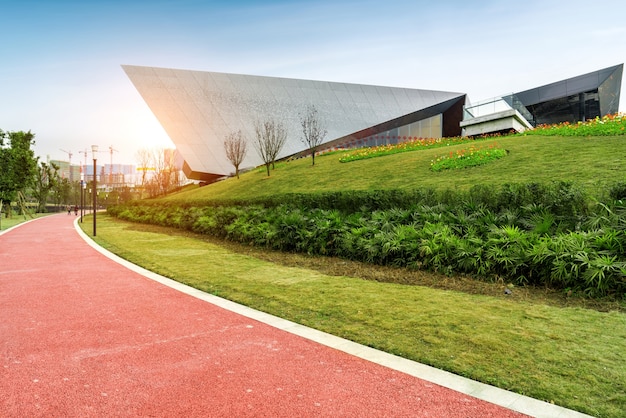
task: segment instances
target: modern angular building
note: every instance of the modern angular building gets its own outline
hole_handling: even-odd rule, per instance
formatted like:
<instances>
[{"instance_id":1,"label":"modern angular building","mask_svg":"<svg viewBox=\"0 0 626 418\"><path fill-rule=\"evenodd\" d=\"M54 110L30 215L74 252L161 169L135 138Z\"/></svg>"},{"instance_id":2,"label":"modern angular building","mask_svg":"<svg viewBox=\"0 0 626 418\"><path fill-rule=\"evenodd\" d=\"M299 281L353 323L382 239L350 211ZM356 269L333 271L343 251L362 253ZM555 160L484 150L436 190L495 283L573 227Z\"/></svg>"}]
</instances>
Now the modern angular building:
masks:
<instances>
[{"instance_id":1,"label":"modern angular building","mask_svg":"<svg viewBox=\"0 0 626 418\"><path fill-rule=\"evenodd\" d=\"M287 128L288 139L279 158L296 155L307 148L301 140L302 136L300 121L308 105L314 105L328 132L322 149L394 143L405 141L411 138L424 138L461 135L460 126L466 95L461 93L376 86L232 74L131 66L122 67L167 133L185 160L184 171L188 178L210 182L231 174L234 170L224 151L223 142L228 134L241 130L250 143L255 134L255 123L272 119L283 124ZM254 167L263 163L251 145L241 168Z\"/></svg>"},{"instance_id":2,"label":"modern angular building","mask_svg":"<svg viewBox=\"0 0 626 418\"><path fill-rule=\"evenodd\" d=\"M462 126L464 135L473 136L488 133L530 129L541 124L552 124L564 122L574 123L618 112L623 71L622 64L524 91L503 96L466 106Z\"/></svg>"},{"instance_id":3,"label":"modern angular building","mask_svg":"<svg viewBox=\"0 0 626 418\"><path fill-rule=\"evenodd\" d=\"M553 124L567 121L572 123L604 116L604 115L617 113L620 99L621 82L623 73L623 64L575 77L517 93L516 95L532 116L530 121L534 127L540 124Z\"/></svg>"},{"instance_id":4,"label":"modern angular building","mask_svg":"<svg viewBox=\"0 0 626 418\"><path fill-rule=\"evenodd\" d=\"M286 127L288 138L279 158L306 155L307 147L302 140L301 121L308 105L314 105L327 131L327 136L319 151L405 142L413 139L471 135L500 131L531 129L535 124L582 120L617 112L624 64L519 93L500 97L488 102L470 105L464 93L270 77L123 65L123 69L176 146L185 161L183 170L188 178L209 182L231 175L234 170L224 151L223 142L229 134L241 130L249 142L249 151L240 169L251 168L264 163L250 144L255 135L255 124L271 120L282 123Z\"/></svg>"}]
</instances>

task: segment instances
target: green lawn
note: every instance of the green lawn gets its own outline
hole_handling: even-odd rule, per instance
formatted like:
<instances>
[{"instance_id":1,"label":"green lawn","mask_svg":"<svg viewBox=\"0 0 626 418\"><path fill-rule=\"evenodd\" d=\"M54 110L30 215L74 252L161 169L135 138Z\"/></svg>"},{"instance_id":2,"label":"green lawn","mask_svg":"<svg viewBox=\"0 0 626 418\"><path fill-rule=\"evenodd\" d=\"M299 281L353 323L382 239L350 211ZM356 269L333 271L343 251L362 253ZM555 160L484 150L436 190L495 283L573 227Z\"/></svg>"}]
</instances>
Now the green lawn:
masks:
<instances>
[{"instance_id":1,"label":"green lawn","mask_svg":"<svg viewBox=\"0 0 626 418\"><path fill-rule=\"evenodd\" d=\"M31 219L49 215L51 214L34 214L32 218L28 216L18 215L13 215L9 218L5 218L3 212L0 222L0 231L4 231L21 223L31 220Z\"/></svg>"},{"instance_id":2,"label":"green lawn","mask_svg":"<svg viewBox=\"0 0 626 418\"><path fill-rule=\"evenodd\" d=\"M206 238L180 231L119 221L99 214L97 241L106 248L139 265L202 290L323 331L483 382L600 417L622 417L626 407L626 316L623 312L604 312L578 307L561 307L503 295L476 295L421 286L386 283L362 279L355 274L340 276L328 275L316 270L273 263L258 257L262 250L239 246L235 251L231 244L209 242ZM337 260L308 258L307 263L341 263ZM89 234L89 221L82 224ZM312 170L324 171L318 164ZM276 173L287 171L283 166ZM275 175L274 180L286 177Z\"/></svg>"},{"instance_id":3,"label":"green lawn","mask_svg":"<svg viewBox=\"0 0 626 418\"><path fill-rule=\"evenodd\" d=\"M626 180L626 136L580 137L517 136L483 140L484 145L495 143L510 152L507 156L487 165L461 170L446 170L434 173L430 169L430 163L436 156L469 146L464 144L440 148L428 149L345 163L339 163L340 154L332 154L318 157L312 167L310 158L278 163L268 178L264 168L243 173L240 179L230 178L224 181L172 195L165 199L246 199L255 197L288 193L309 193L344 190L401 189L424 187L442 189L450 188L466 190L477 183L499 185L506 183L527 182L574 181L594 191L604 184Z\"/></svg>"}]
</instances>

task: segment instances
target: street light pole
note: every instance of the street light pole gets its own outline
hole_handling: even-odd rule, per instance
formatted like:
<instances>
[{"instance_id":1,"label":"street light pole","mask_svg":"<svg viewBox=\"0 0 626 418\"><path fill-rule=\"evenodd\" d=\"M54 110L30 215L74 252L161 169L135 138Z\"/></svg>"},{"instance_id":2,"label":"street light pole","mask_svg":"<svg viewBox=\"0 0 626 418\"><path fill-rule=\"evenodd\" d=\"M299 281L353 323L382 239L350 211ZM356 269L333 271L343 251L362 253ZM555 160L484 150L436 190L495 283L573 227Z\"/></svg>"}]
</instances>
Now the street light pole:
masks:
<instances>
[{"instance_id":1,"label":"street light pole","mask_svg":"<svg viewBox=\"0 0 626 418\"><path fill-rule=\"evenodd\" d=\"M98 150L98 145L92 145L93 163L93 190L92 188L93 196L93 236L96 237L96 220L97 200L96 177L97 179L96 172L97 168L96 163L97 159L96 154Z\"/></svg>"},{"instance_id":2,"label":"street light pole","mask_svg":"<svg viewBox=\"0 0 626 418\"><path fill-rule=\"evenodd\" d=\"M84 178L81 178L80 182L80 223L83 223L84 198L84 194L83 190L84 186ZM83 176L83 173L81 173L81 177Z\"/></svg>"}]
</instances>

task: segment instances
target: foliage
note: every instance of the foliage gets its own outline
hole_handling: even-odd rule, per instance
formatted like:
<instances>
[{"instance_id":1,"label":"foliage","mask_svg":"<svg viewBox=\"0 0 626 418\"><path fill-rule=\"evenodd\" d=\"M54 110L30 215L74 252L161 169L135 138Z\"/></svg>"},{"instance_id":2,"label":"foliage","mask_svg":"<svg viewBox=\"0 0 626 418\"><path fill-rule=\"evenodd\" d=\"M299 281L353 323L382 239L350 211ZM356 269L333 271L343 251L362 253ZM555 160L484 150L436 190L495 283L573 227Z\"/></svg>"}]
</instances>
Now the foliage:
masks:
<instances>
[{"instance_id":1,"label":"foliage","mask_svg":"<svg viewBox=\"0 0 626 418\"><path fill-rule=\"evenodd\" d=\"M615 200L626 200L626 182L618 182L610 187L609 194L610 197Z\"/></svg>"},{"instance_id":2,"label":"foliage","mask_svg":"<svg viewBox=\"0 0 626 418\"><path fill-rule=\"evenodd\" d=\"M626 295L626 258L623 250L626 246L626 226L620 214L626 213L626 206L619 201L602 203L593 200L579 187L572 183L556 182L551 184L507 184L498 189L476 186L468 192L452 191L436 194L431 191L399 192L346 193L335 200L338 194L309 196L309 201L295 199L285 202L236 202L207 205L180 205L175 202L138 202L109 209L111 214L126 220L172 226L248 244L289 252L334 256L376 264L430 270L447 274L462 273L489 280L502 280L519 285L531 284L581 292L589 296Z\"/></svg>"},{"instance_id":3,"label":"foliage","mask_svg":"<svg viewBox=\"0 0 626 418\"><path fill-rule=\"evenodd\" d=\"M520 135L528 136L532 135L551 136L605 136L626 135L626 114L616 113L618 114L607 115L582 122L573 123L567 122L549 125L539 125L534 129L526 131Z\"/></svg>"},{"instance_id":4,"label":"foliage","mask_svg":"<svg viewBox=\"0 0 626 418\"><path fill-rule=\"evenodd\" d=\"M59 183L61 180L58 175L58 166L51 164L49 165L43 162L39 162L39 165L36 170L34 184L32 190L33 197L37 200L38 204L37 212L42 213L46 212L46 205L49 193L56 188L59 189ZM70 180L63 179L68 185Z\"/></svg>"},{"instance_id":5,"label":"foliage","mask_svg":"<svg viewBox=\"0 0 626 418\"><path fill-rule=\"evenodd\" d=\"M464 148L451 151L447 154L437 156L431 163L431 171L439 171L447 169L457 169L483 165L504 157L507 153L505 149L495 148L499 145L495 143L489 145L486 149L479 146L471 145L468 149Z\"/></svg>"},{"instance_id":6,"label":"foliage","mask_svg":"<svg viewBox=\"0 0 626 418\"><path fill-rule=\"evenodd\" d=\"M15 201L17 191L22 191L31 185L37 169L37 161L31 148L34 144L34 134L29 131L7 132L0 130L0 200L7 202Z\"/></svg>"}]
</instances>

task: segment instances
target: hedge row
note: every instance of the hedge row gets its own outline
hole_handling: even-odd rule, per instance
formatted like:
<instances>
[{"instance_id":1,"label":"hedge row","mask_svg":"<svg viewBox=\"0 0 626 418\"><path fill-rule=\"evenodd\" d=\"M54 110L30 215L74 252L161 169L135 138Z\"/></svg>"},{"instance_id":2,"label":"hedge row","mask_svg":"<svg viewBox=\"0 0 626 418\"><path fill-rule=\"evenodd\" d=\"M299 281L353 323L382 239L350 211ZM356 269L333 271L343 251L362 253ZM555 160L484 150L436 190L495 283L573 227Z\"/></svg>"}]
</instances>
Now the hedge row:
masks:
<instances>
[{"instance_id":1,"label":"hedge row","mask_svg":"<svg viewBox=\"0 0 626 418\"><path fill-rule=\"evenodd\" d=\"M148 205L192 207L256 206L271 207L281 206L286 202L295 207L305 208L334 209L347 213L401 208L405 209L420 205L434 205L443 204L451 208L461 208L468 205L480 206L494 211L534 204L546 207L563 214L584 212L589 202L589 197L584 189L571 182L555 182L547 184L537 183L517 184L519 183L505 184L499 187L476 185L467 191L447 190L439 190L427 188L408 190L340 191L311 194L303 193L284 194L273 196L264 196L248 200L233 199L185 201L171 200L152 200L132 201L127 204L144 206ZM604 193L597 198L604 199L626 198L626 183L619 183L602 190L595 191Z\"/></svg>"},{"instance_id":2,"label":"hedge row","mask_svg":"<svg viewBox=\"0 0 626 418\"><path fill-rule=\"evenodd\" d=\"M108 209L111 214L127 220L175 227L249 244L285 251L334 256L371 263L437 271L449 274L462 273L488 279L499 278L518 285L531 284L583 292L591 297L626 293L626 207L623 202L615 199L625 187L615 186L607 191L606 203L595 202L580 188L570 183L548 184L505 185L498 189L475 186L470 193L422 191L343 192L320 195L292 195L286 205L286 199L266 198L251 202L191 203L181 204L143 201Z\"/></svg>"}]
</instances>

